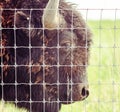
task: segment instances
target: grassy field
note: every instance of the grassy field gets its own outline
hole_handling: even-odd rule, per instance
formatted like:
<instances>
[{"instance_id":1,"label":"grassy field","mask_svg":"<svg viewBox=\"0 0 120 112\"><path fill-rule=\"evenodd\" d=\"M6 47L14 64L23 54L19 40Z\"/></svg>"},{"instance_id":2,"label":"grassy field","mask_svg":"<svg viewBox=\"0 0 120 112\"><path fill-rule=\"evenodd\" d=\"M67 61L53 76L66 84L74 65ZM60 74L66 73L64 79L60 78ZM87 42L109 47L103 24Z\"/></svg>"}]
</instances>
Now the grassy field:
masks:
<instances>
[{"instance_id":1,"label":"grassy field","mask_svg":"<svg viewBox=\"0 0 120 112\"><path fill-rule=\"evenodd\" d=\"M93 34L93 44L91 48L91 51L90 64L88 68L88 77L90 89L90 95L86 100L82 102L78 102L74 104L67 106L63 106L61 112L120 112L120 20L116 21L104 20L102 21L89 21L88 23L92 30Z\"/></svg>"},{"instance_id":2,"label":"grassy field","mask_svg":"<svg viewBox=\"0 0 120 112\"><path fill-rule=\"evenodd\" d=\"M93 33L93 44L91 48L91 51L90 64L88 68L88 77L90 89L90 95L86 100L82 102L78 102L70 105L63 105L61 111L59 112L120 112L120 20L116 21L105 20L101 21L89 21L88 23ZM0 112L26 112L26 111L18 109L17 109L12 105L8 104L3 105L3 103L1 103L0 106Z\"/></svg>"}]
</instances>

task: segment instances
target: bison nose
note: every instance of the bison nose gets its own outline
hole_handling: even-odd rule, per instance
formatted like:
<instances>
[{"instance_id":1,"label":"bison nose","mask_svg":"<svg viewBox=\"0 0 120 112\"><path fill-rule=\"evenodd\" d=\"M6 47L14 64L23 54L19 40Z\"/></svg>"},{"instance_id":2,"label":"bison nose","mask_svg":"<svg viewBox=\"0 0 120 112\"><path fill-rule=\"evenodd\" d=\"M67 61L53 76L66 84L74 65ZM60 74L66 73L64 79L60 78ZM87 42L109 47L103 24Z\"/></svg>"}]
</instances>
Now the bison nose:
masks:
<instances>
[{"instance_id":1,"label":"bison nose","mask_svg":"<svg viewBox=\"0 0 120 112\"><path fill-rule=\"evenodd\" d=\"M81 95L83 100L89 96L89 90L88 90L84 87L83 86L81 93Z\"/></svg>"}]
</instances>

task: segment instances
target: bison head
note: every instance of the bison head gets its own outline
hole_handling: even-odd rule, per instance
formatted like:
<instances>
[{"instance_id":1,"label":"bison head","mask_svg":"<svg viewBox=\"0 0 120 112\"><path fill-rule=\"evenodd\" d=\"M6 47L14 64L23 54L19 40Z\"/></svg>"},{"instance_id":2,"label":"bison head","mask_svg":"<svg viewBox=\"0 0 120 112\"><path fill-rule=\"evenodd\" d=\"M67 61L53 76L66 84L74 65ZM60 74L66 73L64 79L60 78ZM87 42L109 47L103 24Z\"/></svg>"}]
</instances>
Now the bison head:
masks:
<instances>
[{"instance_id":1,"label":"bison head","mask_svg":"<svg viewBox=\"0 0 120 112\"><path fill-rule=\"evenodd\" d=\"M5 43L4 46L8 46L4 49L3 58L3 64L5 69L3 69L3 81L6 83L12 83L16 81L19 85L17 89L17 93L14 92L14 97L10 97L15 100L15 95L17 94L18 100L23 101L25 100L28 101L31 99L33 101L40 101L40 105L33 103L33 108L36 112L36 108L42 108L41 111L43 110L43 104L46 104L46 111L54 112L50 104L54 104L57 111L57 104L60 105L61 103L68 104L76 101L80 101L85 99L89 94L87 76L86 69L88 64L89 50L91 33L90 32L84 21L78 12L72 9L73 8L62 0L59 4L58 0L54 0L57 2L53 2L52 0L47 1L34 0L34 2L26 3L26 1L21 2L18 0L15 10L10 9L3 10L2 14L3 18L2 23L2 27L4 28L2 32L2 39ZM4 100L9 100L9 96L5 96ZM8 89L4 89L4 93L7 93ZM51 11L55 8L58 11ZM51 7L51 1L53 5L52 5L56 7ZM11 4L15 1L10 0ZM18 66L12 67L9 66L16 65ZM15 88L11 88L15 92ZM43 10L39 8L46 8ZM60 10L58 10L58 5L59 7ZM50 11L47 10L51 8Z\"/></svg>"}]
</instances>

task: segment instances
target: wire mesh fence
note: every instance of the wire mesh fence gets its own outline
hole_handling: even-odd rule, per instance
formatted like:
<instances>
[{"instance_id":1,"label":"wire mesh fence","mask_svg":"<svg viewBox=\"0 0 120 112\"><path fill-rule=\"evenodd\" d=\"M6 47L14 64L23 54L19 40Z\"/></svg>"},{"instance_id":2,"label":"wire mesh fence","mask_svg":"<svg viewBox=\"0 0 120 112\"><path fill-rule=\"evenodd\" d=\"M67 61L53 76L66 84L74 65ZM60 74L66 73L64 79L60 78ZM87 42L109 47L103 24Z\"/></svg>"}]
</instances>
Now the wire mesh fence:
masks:
<instances>
[{"instance_id":1,"label":"wire mesh fence","mask_svg":"<svg viewBox=\"0 0 120 112\"><path fill-rule=\"evenodd\" d=\"M85 112L102 112L106 111L111 112L119 112L120 108L120 85L119 81L120 77L120 57L119 59L120 51L120 14L120 9L75 9L79 12L82 12L84 19L75 12L74 9L59 9L60 14L64 16L65 22L66 20L65 27L63 24L59 24L56 29L48 29L43 27L41 19L44 10L39 8L1 8L0 13L0 45L0 51L1 49L0 58L1 63L0 68L0 87L1 107L1 111L10 112L17 112L13 107L11 110L9 106L6 110L5 102L14 103L16 108L19 107L23 107L27 108L31 112L57 112L60 110L62 112L76 112L80 111ZM115 19L111 20L105 20L102 18L107 17L107 13L111 13L111 16ZM89 81L89 89L90 93L89 97L85 99L88 95L88 84ZM86 24L89 26L93 34L92 38L91 34ZM61 110L61 104L70 104L65 106L63 106ZM93 42L90 48L91 40L91 38ZM94 15L96 20L90 20L94 18ZM77 102L81 100L85 100L81 102ZM87 63L89 58L89 64ZM87 83L87 75L88 77L88 81Z\"/></svg>"}]
</instances>

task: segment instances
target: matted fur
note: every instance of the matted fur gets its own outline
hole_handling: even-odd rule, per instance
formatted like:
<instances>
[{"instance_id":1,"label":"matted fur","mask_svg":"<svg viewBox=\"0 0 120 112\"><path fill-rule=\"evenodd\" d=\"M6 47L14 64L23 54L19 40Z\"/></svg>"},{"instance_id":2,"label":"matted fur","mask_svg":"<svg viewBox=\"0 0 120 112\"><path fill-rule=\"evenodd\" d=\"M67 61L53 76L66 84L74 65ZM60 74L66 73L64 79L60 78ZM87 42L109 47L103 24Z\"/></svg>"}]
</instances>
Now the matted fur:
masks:
<instances>
[{"instance_id":1,"label":"matted fur","mask_svg":"<svg viewBox=\"0 0 120 112\"><path fill-rule=\"evenodd\" d=\"M79 12L73 9L71 5L67 3L63 0L60 1L59 9L61 10L59 12L63 17L65 21L64 27L63 25L61 29L50 30L46 29L41 29L43 28L41 20L43 12L41 9L45 8L46 4L47 4L48 0L2 0L0 3L0 7L2 8L1 12L2 30L2 37L0 42L3 47L1 48L0 59L2 65L0 67L0 80L1 84L4 83L4 86L0 85L0 98L2 98L6 101L12 101L20 107L24 107L33 112L58 112L61 107L61 103L68 103L81 100L81 95L82 83L87 83L86 68L88 64L89 54L89 49L91 41L91 33L85 22L82 18ZM68 88L68 82L72 82L72 86L71 84ZM16 50L14 49L15 45L15 39L16 41ZM29 31L29 24L32 29ZM74 66L70 66L72 61ZM15 10L8 10L6 9L17 9ZM58 45L61 46L58 51ZM22 8L28 10L21 10ZM71 44L73 47L75 48L71 48ZM58 68L58 62L60 66ZM29 66L30 63L33 66ZM70 90L69 95L67 94ZM44 48L42 47L44 43ZM16 64L18 66L13 66ZM40 10L33 10L38 9Z\"/></svg>"}]
</instances>

